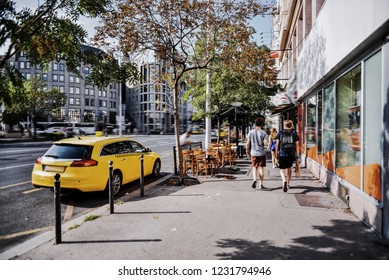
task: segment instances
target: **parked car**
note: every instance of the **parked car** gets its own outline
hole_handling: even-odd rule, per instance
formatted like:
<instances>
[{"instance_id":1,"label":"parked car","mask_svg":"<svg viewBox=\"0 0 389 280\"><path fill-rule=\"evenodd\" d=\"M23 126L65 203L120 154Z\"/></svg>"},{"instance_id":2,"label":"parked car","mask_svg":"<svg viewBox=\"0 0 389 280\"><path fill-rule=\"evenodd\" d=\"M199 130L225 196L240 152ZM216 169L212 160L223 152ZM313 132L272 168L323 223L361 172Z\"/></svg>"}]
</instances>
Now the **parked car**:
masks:
<instances>
[{"instance_id":1,"label":"parked car","mask_svg":"<svg viewBox=\"0 0 389 280\"><path fill-rule=\"evenodd\" d=\"M159 176L161 168L161 160L159 155L135 140L125 137L106 137L87 136L61 140L54 143L44 155L36 160L32 173L32 183L34 187L43 187L54 188L54 177L56 173L60 173L60 181L61 189L68 190L78 190L84 192L101 191L108 190L109 170L109 161L113 161L113 178L114 194L116 195L124 184L131 182L140 178L140 155L144 155L144 176L151 175L156 177Z\"/></svg>"}]
</instances>

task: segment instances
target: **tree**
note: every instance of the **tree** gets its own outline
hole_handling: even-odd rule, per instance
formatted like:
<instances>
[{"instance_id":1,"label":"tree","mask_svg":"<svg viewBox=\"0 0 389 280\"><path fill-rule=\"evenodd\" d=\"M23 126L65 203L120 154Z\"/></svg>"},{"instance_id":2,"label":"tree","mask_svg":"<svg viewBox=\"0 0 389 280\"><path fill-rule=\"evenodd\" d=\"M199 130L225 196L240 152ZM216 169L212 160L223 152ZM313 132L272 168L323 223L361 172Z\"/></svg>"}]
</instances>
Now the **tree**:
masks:
<instances>
[{"instance_id":1,"label":"tree","mask_svg":"<svg viewBox=\"0 0 389 280\"><path fill-rule=\"evenodd\" d=\"M59 92L57 88L53 87L47 91L45 82L39 79L34 78L28 81L24 81L22 87L16 87L10 83L8 85L10 90L10 94L13 101L12 107L6 106L5 114L9 116L13 115L18 117L23 116L28 116L32 121L34 129L34 139L36 134L36 123L38 118L50 116L53 112L55 110L65 105L66 99L65 93Z\"/></svg>"},{"instance_id":2,"label":"tree","mask_svg":"<svg viewBox=\"0 0 389 280\"><path fill-rule=\"evenodd\" d=\"M243 106L248 109L248 117L263 113L268 108L269 102L269 95L274 95L276 91L276 82L277 72L274 59L270 55L270 49L260 46L249 40L244 44L240 43L240 48L236 47L236 41L232 40L228 42L229 48L229 54L228 58L224 59L220 57L212 62L211 68L211 109L212 117L217 119L217 126L220 130L221 116L223 111L230 110L234 102L241 102ZM194 74L188 75L187 78L189 89L186 94L185 98L190 99L192 104L197 110L195 118L206 118L205 105L206 100L205 87L205 76L208 70L199 70Z\"/></svg>"},{"instance_id":3,"label":"tree","mask_svg":"<svg viewBox=\"0 0 389 280\"><path fill-rule=\"evenodd\" d=\"M21 86L23 82L23 78L15 67L8 67L7 63L13 56L17 62L19 51L24 51L31 65L41 64L43 68L50 62L60 58L65 60L67 68L75 73L78 66L85 61L89 63L91 55L87 52L82 51L81 45L85 43L85 39L87 35L86 31L76 23L80 16L84 16L95 17L102 12L108 7L111 0L46 0L34 11L25 7L19 11L16 10L14 2L9 0L1 0L0 7L0 46L8 46L5 54L0 57L0 102L10 105L12 102L7 85L10 83L16 86Z\"/></svg>"},{"instance_id":4,"label":"tree","mask_svg":"<svg viewBox=\"0 0 389 280\"><path fill-rule=\"evenodd\" d=\"M173 93L173 112L180 181L183 182L183 172L182 157L179 144L179 118L178 103L180 95L180 86L185 73L198 69L206 69L215 58L219 56L226 58L230 50L227 43L233 39L237 42L236 46L240 47L238 42L246 42L252 31L248 26L248 20L270 7L262 7L257 0L226 0L222 1L208 0L201 1L197 0L130 0L126 1L114 0L110 11L102 15L103 26L97 30L97 34L95 38L100 44L108 46L112 45L112 38L125 57L153 52L167 64L169 70L167 80ZM199 39L205 43L201 46L205 51L199 52L196 43Z\"/></svg>"}]
</instances>

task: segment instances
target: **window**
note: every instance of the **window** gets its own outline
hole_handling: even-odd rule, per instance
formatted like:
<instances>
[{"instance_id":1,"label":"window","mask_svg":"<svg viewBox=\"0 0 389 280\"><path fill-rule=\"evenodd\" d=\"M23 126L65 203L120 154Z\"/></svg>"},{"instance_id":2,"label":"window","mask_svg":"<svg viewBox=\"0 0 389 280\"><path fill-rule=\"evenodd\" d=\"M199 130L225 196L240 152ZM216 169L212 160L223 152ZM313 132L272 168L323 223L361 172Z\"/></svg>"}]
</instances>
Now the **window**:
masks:
<instances>
[{"instance_id":1,"label":"window","mask_svg":"<svg viewBox=\"0 0 389 280\"><path fill-rule=\"evenodd\" d=\"M90 68L89 67L85 67L84 70L84 74L90 74Z\"/></svg>"},{"instance_id":2,"label":"window","mask_svg":"<svg viewBox=\"0 0 389 280\"><path fill-rule=\"evenodd\" d=\"M59 75L59 80L60 82L64 82L65 80L65 76L63 75Z\"/></svg>"},{"instance_id":3,"label":"window","mask_svg":"<svg viewBox=\"0 0 389 280\"><path fill-rule=\"evenodd\" d=\"M335 143L334 141L335 137L335 88L333 83L323 89L323 113L322 111L323 119L322 147L323 157L323 165L329 170L333 172L335 171L334 151Z\"/></svg>"},{"instance_id":4,"label":"window","mask_svg":"<svg viewBox=\"0 0 389 280\"><path fill-rule=\"evenodd\" d=\"M80 105L80 98L75 98L75 105Z\"/></svg>"},{"instance_id":5,"label":"window","mask_svg":"<svg viewBox=\"0 0 389 280\"><path fill-rule=\"evenodd\" d=\"M125 154L134 152L134 150L129 141L122 141L120 142L114 143L104 146L100 154L100 156L112 155L117 154Z\"/></svg>"},{"instance_id":6,"label":"window","mask_svg":"<svg viewBox=\"0 0 389 280\"><path fill-rule=\"evenodd\" d=\"M80 88L79 87L75 87L75 94L79 95L80 93Z\"/></svg>"},{"instance_id":7,"label":"window","mask_svg":"<svg viewBox=\"0 0 389 280\"><path fill-rule=\"evenodd\" d=\"M360 187L360 180L361 176L360 167L361 160L360 129L360 112L361 90L361 65L359 65L347 73L338 80L336 86L337 91L336 112L336 127L337 131L336 152L336 173L343 178L355 186Z\"/></svg>"},{"instance_id":8,"label":"window","mask_svg":"<svg viewBox=\"0 0 389 280\"><path fill-rule=\"evenodd\" d=\"M59 70L61 71L65 71L65 67L64 63L60 63L59 66Z\"/></svg>"},{"instance_id":9,"label":"window","mask_svg":"<svg viewBox=\"0 0 389 280\"><path fill-rule=\"evenodd\" d=\"M85 95L89 95L89 89L87 88L85 88Z\"/></svg>"},{"instance_id":10,"label":"window","mask_svg":"<svg viewBox=\"0 0 389 280\"><path fill-rule=\"evenodd\" d=\"M89 106L89 99L85 99L85 106Z\"/></svg>"},{"instance_id":11,"label":"window","mask_svg":"<svg viewBox=\"0 0 389 280\"><path fill-rule=\"evenodd\" d=\"M57 74L53 74L53 81L57 82L58 80L58 75Z\"/></svg>"},{"instance_id":12,"label":"window","mask_svg":"<svg viewBox=\"0 0 389 280\"><path fill-rule=\"evenodd\" d=\"M380 51L365 61L364 76L364 114L363 123L364 127L363 144L364 152L363 181L364 191L381 202L382 198L381 181L381 166L383 151L380 141L379 135L382 133L382 120L383 118L381 109L382 107L381 88L382 82L382 53Z\"/></svg>"},{"instance_id":13,"label":"window","mask_svg":"<svg viewBox=\"0 0 389 280\"><path fill-rule=\"evenodd\" d=\"M134 141L130 141L131 143L131 145L135 152L143 152L145 149L145 147L139 143Z\"/></svg>"},{"instance_id":14,"label":"window","mask_svg":"<svg viewBox=\"0 0 389 280\"><path fill-rule=\"evenodd\" d=\"M74 87L69 87L69 92L70 94L74 94Z\"/></svg>"},{"instance_id":15,"label":"window","mask_svg":"<svg viewBox=\"0 0 389 280\"><path fill-rule=\"evenodd\" d=\"M90 101L90 106L95 106L95 101L96 100L92 99Z\"/></svg>"},{"instance_id":16,"label":"window","mask_svg":"<svg viewBox=\"0 0 389 280\"><path fill-rule=\"evenodd\" d=\"M72 75L70 76L69 77L69 82L74 83L74 76Z\"/></svg>"},{"instance_id":17,"label":"window","mask_svg":"<svg viewBox=\"0 0 389 280\"><path fill-rule=\"evenodd\" d=\"M90 91L89 91L91 96L94 96L95 94L95 93L94 89L90 89Z\"/></svg>"},{"instance_id":18,"label":"window","mask_svg":"<svg viewBox=\"0 0 389 280\"><path fill-rule=\"evenodd\" d=\"M41 74L42 80L47 81L48 79L48 74L47 73L43 73Z\"/></svg>"},{"instance_id":19,"label":"window","mask_svg":"<svg viewBox=\"0 0 389 280\"><path fill-rule=\"evenodd\" d=\"M53 70L56 71L58 70L58 63L53 63Z\"/></svg>"},{"instance_id":20,"label":"window","mask_svg":"<svg viewBox=\"0 0 389 280\"><path fill-rule=\"evenodd\" d=\"M74 105L74 98L69 98L69 103L70 105Z\"/></svg>"},{"instance_id":21,"label":"window","mask_svg":"<svg viewBox=\"0 0 389 280\"><path fill-rule=\"evenodd\" d=\"M319 91L317 97L317 146L318 162L321 163L322 163L322 128L323 130L322 123L322 105L323 107L322 100L322 91Z\"/></svg>"},{"instance_id":22,"label":"window","mask_svg":"<svg viewBox=\"0 0 389 280\"><path fill-rule=\"evenodd\" d=\"M80 78L79 77L75 77L75 83L79 84L80 82Z\"/></svg>"},{"instance_id":23,"label":"window","mask_svg":"<svg viewBox=\"0 0 389 280\"><path fill-rule=\"evenodd\" d=\"M64 86L60 86L59 89L60 92L63 93L65 92L65 90Z\"/></svg>"},{"instance_id":24,"label":"window","mask_svg":"<svg viewBox=\"0 0 389 280\"><path fill-rule=\"evenodd\" d=\"M305 135L306 135L306 139L307 155L314 160L317 160L317 138L316 134L317 116L316 117L317 96L315 95L313 96L307 100L307 119Z\"/></svg>"}]
</instances>

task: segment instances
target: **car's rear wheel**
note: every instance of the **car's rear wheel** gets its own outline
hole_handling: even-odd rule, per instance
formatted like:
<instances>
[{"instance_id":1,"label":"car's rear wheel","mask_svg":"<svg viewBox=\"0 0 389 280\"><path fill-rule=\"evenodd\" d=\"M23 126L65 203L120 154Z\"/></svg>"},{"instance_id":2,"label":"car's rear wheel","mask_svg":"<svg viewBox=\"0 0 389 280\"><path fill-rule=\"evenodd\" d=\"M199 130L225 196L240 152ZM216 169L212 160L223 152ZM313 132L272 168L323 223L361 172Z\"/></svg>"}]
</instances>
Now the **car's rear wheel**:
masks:
<instances>
[{"instance_id":1,"label":"car's rear wheel","mask_svg":"<svg viewBox=\"0 0 389 280\"><path fill-rule=\"evenodd\" d=\"M122 179L121 175L119 171L114 171L112 177L113 191L113 195L116 196L119 192L121 190L122 184ZM108 179L106 188L105 190L106 194L109 194L109 181Z\"/></svg>"},{"instance_id":2,"label":"car's rear wheel","mask_svg":"<svg viewBox=\"0 0 389 280\"><path fill-rule=\"evenodd\" d=\"M161 164L160 160L156 160L153 167L152 176L157 177L160 175L161 168Z\"/></svg>"}]
</instances>

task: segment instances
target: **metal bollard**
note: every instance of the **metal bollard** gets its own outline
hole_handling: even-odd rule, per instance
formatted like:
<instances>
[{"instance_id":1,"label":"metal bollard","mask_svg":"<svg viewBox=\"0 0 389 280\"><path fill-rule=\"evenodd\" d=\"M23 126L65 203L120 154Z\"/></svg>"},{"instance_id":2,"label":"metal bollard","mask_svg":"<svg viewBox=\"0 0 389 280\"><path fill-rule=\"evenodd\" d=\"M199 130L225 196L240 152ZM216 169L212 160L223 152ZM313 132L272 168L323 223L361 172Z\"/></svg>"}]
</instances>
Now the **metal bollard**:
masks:
<instances>
[{"instance_id":1,"label":"metal bollard","mask_svg":"<svg viewBox=\"0 0 389 280\"><path fill-rule=\"evenodd\" d=\"M114 212L114 201L113 184L113 161L109 161L109 200L110 210L110 214L113 214Z\"/></svg>"},{"instance_id":2,"label":"metal bollard","mask_svg":"<svg viewBox=\"0 0 389 280\"><path fill-rule=\"evenodd\" d=\"M55 181L54 182L54 189L55 217L55 244L59 244L62 242L61 235L61 203L60 192L61 194L60 185L60 174L57 173L54 177Z\"/></svg>"},{"instance_id":3,"label":"metal bollard","mask_svg":"<svg viewBox=\"0 0 389 280\"><path fill-rule=\"evenodd\" d=\"M140 156L140 194L142 198L144 195L144 156L142 153Z\"/></svg>"}]
</instances>

